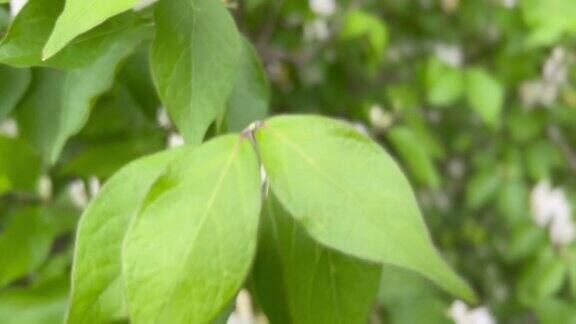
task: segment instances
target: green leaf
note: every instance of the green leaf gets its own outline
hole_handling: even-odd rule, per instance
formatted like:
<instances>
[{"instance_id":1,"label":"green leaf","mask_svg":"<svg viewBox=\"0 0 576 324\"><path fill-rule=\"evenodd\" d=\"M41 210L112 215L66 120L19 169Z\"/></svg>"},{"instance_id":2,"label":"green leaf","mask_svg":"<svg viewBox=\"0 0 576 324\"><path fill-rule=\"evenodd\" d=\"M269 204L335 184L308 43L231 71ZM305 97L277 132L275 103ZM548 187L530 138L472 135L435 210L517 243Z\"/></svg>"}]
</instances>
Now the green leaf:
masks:
<instances>
[{"instance_id":1,"label":"green leaf","mask_svg":"<svg viewBox=\"0 0 576 324\"><path fill-rule=\"evenodd\" d=\"M400 126L397 126L387 132L387 136L396 150L397 150L403 162L408 165L411 173L417 181L433 189L438 189L440 185L440 177L437 171L431 156L424 146L419 140L416 134L408 128Z\"/></svg>"},{"instance_id":2,"label":"green leaf","mask_svg":"<svg viewBox=\"0 0 576 324\"><path fill-rule=\"evenodd\" d=\"M496 128L499 124L505 97L504 89L500 83L484 69L478 68L467 69L465 73L467 101L470 106L483 122L492 128Z\"/></svg>"},{"instance_id":3,"label":"green leaf","mask_svg":"<svg viewBox=\"0 0 576 324\"><path fill-rule=\"evenodd\" d=\"M0 44L0 62L6 64L19 67L32 66L47 66L61 68L79 68L90 64L106 53L116 43L118 38L122 38L129 30L140 27L141 23L135 13L128 13L113 19L95 30L79 38L57 55L47 60L41 60L41 54L42 48L48 38L53 25L64 4L64 0L30 0L13 22L7 34Z\"/></svg>"},{"instance_id":4,"label":"green leaf","mask_svg":"<svg viewBox=\"0 0 576 324\"><path fill-rule=\"evenodd\" d=\"M459 100L464 91L464 80L463 73L457 69L443 64L439 59L433 58L428 61L426 67L425 81L427 92L427 99L430 104L437 106L447 106L452 104Z\"/></svg>"},{"instance_id":5,"label":"green leaf","mask_svg":"<svg viewBox=\"0 0 576 324\"><path fill-rule=\"evenodd\" d=\"M145 157L128 164L106 182L99 194L91 203L84 213L78 226L72 280L71 304L68 313L68 323L83 323L88 322L101 323L110 321L126 315L124 307L124 296L122 288L121 267L121 250L122 242L130 220L137 211L153 183L166 168L169 163L186 151L179 149L164 152Z\"/></svg>"},{"instance_id":6,"label":"green leaf","mask_svg":"<svg viewBox=\"0 0 576 324\"><path fill-rule=\"evenodd\" d=\"M67 0L64 9L58 18L42 52L42 57L46 59L51 57L62 49L71 41L78 36L90 30L99 25L108 19L132 8L140 0L107 0L101 1Z\"/></svg>"},{"instance_id":7,"label":"green leaf","mask_svg":"<svg viewBox=\"0 0 576 324\"><path fill-rule=\"evenodd\" d=\"M157 6L155 15L156 33L152 51L152 70L160 96L169 114L184 137L190 143L200 143L203 139L206 131L213 122L224 117L227 99L234 89L242 52L242 43L233 19L221 2L212 0L173 0L161 1Z\"/></svg>"},{"instance_id":8,"label":"green leaf","mask_svg":"<svg viewBox=\"0 0 576 324\"><path fill-rule=\"evenodd\" d=\"M136 323L206 323L212 320L237 292L250 268L256 247L258 222L261 200L259 169L256 156L250 141L237 135L227 135L210 141L176 160L154 184L137 215L133 218L124 242L123 259L123 274L131 320Z\"/></svg>"},{"instance_id":9,"label":"green leaf","mask_svg":"<svg viewBox=\"0 0 576 324\"><path fill-rule=\"evenodd\" d=\"M66 72L46 69L37 70L30 90L22 101L17 111L17 117L24 136L41 152L45 162L52 163L56 161L66 142L69 138L79 132L86 123L95 100L112 86L117 69L121 61L127 57L142 40L145 35L143 29L136 29L125 32L104 55L100 57L91 65L81 69Z\"/></svg>"},{"instance_id":10,"label":"green leaf","mask_svg":"<svg viewBox=\"0 0 576 324\"><path fill-rule=\"evenodd\" d=\"M258 255L253 272L254 281L259 301L272 323L359 323L366 322L378 290L380 275L380 266L359 260L322 246L314 241L293 219L282 207L275 197L270 194L263 212Z\"/></svg>"},{"instance_id":11,"label":"green leaf","mask_svg":"<svg viewBox=\"0 0 576 324\"><path fill-rule=\"evenodd\" d=\"M388 43L388 30L384 22L377 16L369 12L358 10L353 10L346 13L343 25L340 31L340 37L344 40L351 40L361 38L365 38L367 42L371 61L375 64L379 64L383 59L385 50Z\"/></svg>"},{"instance_id":12,"label":"green leaf","mask_svg":"<svg viewBox=\"0 0 576 324\"><path fill-rule=\"evenodd\" d=\"M35 286L23 288L22 287L9 289L0 293L0 323L7 324L58 324L62 323L67 301L67 294L69 286L67 276L63 276L54 280Z\"/></svg>"},{"instance_id":13,"label":"green leaf","mask_svg":"<svg viewBox=\"0 0 576 324\"><path fill-rule=\"evenodd\" d=\"M242 130L255 121L264 119L267 115L268 111L269 91L269 87L264 69L261 65L260 61L256 52L248 40L243 39L243 48L240 63L240 68L235 87L228 101L227 123L230 130L235 132Z\"/></svg>"},{"instance_id":14,"label":"green leaf","mask_svg":"<svg viewBox=\"0 0 576 324\"><path fill-rule=\"evenodd\" d=\"M45 218L42 217L38 209L30 208L25 208L13 214L8 225L2 234L0 234L0 265L0 288L13 281L22 277L36 269L48 256L53 238L53 234L50 225Z\"/></svg>"},{"instance_id":15,"label":"green leaf","mask_svg":"<svg viewBox=\"0 0 576 324\"><path fill-rule=\"evenodd\" d=\"M287 210L304 226L312 237L325 245L355 256L376 262L389 263L419 272L453 294L470 301L475 299L474 292L445 263L433 246L412 191L402 172L391 157L378 145L346 124L319 117L305 116L286 116L269 119L256 134L263 164L269 177L271 187Z\"/></svg>"},{"instance_id":16,"label":"green leaf","mask_svg":"<svg viewBox=\"0 0 576 324\"><path fill-rule=\"evenodd\" d=\"M40 175L40 159L28 145L21 140L0 136L0 195L9 191L21 191L34 192Z\"/></svg>"},{"instance_id":17,"label":"green leaf","mask_svg":"<svg viewBox=\"0 0 576 324\"><path fill-rule=\"evenodd\" d=\"M0 84L3 84L0 88L0 121L2 121L12 110L17 104L24 94L30 84L31 76L29 69L15 69L4 65L0 65Z\"/></svg>"}]
</instances>

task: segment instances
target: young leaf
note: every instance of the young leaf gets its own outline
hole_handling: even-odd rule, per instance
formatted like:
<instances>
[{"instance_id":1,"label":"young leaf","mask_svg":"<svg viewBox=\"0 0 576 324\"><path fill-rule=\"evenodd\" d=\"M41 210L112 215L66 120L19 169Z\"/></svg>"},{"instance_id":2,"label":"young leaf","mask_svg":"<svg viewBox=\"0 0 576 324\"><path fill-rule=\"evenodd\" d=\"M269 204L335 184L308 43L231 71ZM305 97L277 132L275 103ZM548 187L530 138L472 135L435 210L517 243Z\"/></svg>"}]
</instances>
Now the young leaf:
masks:
<instances>
[{"instance_id":1,"label":"young leaf","mask_svg":"<svg viewBox=\"0 0 576 324\"><path fill-rule=\"evenodd\" d=\"M109 89L112 85L117 68L121 61L127 57L142 40L145 35L144 29L129 30L111 46L107 52L88 67L68 72L44 69L39 69L34 77L32 86L18 108L17 115L24 136L28 138L39 150L47 163L54 163L57 159L67 140L73 135L80 131L86 122L95 99Z\"/></svg>"},{"instance_id":2,"label":"young leaf","mask_svg":"<svg viewBox=\"0 0 576 324\"><path fill-rule=\"evenodd\" d=\"M72 289L67 323L102 322L107 322L125 315L121 273L121 245L131 217L135 214L152 184L165 169L170 162L185 152L183 149L167 151L142 158L126 166L108 180L97 197L91 203L84 213L78 226L74 262L72 273Z\"/></svg>"},{"instance_id":3,"label":"young leaf","mask_svg":"<svg viewBox=\"0 0 576 324\"><path fill-rule=\"evenodd\" d=\"M359 323L366 322L379 287L380 266L359 260L322 246L309 237L305 231L282 207L275 197L271 196L266 202L262 218L261 233L257 257L253 272L254 283L259 301L272 323Z\"/></svg>"},{"instance_id":4,"label":"young leaf","mask_svg":"<svg viewBox=\"0 0 576 324\"><path fill-rule=\"evenodd\" d=\"M137 28L141 24L136 14L128 13L111 20L98 28L77 39L57 55L47 60L41 60L41 51L49 36L52 28L64 4L64 0L30 0L14 20L7 34L0 44L0 62L6 64L17 67L36 66L47 66L66 69L83 67L91 63L105 53L127 30Z\"/></svg>"},{"instance_id":5,"label":"young leaf","mask_svg":"<svg viewBox=\"0 0 576 324\"><path fill-rule=\"evenodd\" d=\"M15 69L4 65L0 65L0 84L3 84L0 88L0 122L11 112L11 110L15 107L26 91L30 83L31 75L30 70L26 69Z\"/></svg>"},{"instance_id":6,"label":"young leaf","mask_svg":"<svg viewBox=\"0 0 576 324\"><path fill-rule=\"evenodd\" d=\"M0 234L0 265L0 288L14 280L24 276L34 270L45 260L50 251L53 235L50 225L42 216L38 209L30 208L26 208L12 215L12 219L2 234Z\"/></svg>"},{"instance_id":7,"label":"young leaf","mask_svg":"<svg viewBox=\"0 0 576 324\"><path fill-rule=\"evenodd\" d=\"M241 285L249 269L255 252L261 199L259 169L256 156L250 141L237 135L228 135L210 141L176 160L152 187L139 212L133 219L125 238L123 254L123 274L131 320L136 323L207 323L215 317L235 294Z\"/></svg>"},{"instance_id":8,"label":"young leaf","mask_svg":"<svg viewBox=\"0 0 576 324\"><path fill-rule=\"evenodd\" d=\"M230 131L241 131L253 122L257 120L261 120L267 117L269 96L269 87L266 75L255 50L247 39L243 39L243 48L240 63L240 69L236 85L228 101L227 124Z\"/></svg>"},{"instance_id":9,"label":"young leaf","mask_svg":"<svg viewBox=\"0 0 576 324\"><path fill-rule=\"evenodd\" d=\"M159 2L155 12L156 34L152 51L152 70L160 96L170 115L187 141L191 143L200 143L203 139L206 131L215 120L221 120L224 116L227 100L235 85L242 49L241 39L232 18L220 1L208 0L171 0Z\"/></svg>"},{"instance_id":10,"label":"young leaf","mask_svg":"<svg viewBox=\"0 0 576 324\"><path fill-rule=\"evenodd\" d=\"M355 256L376 262L388 263L417 271L435 282L446 290L469 301L474 300L474 293L446 264L435 249L423 221L414 195L402 172L391 157L380 147L348 125L320 117L304 116L286 116L269 119L256 135L263 163L268 175L271 187L287 210L304 226L312 237L325 245Z\"/></svg>"},{"instance_id":11,"label":"young leaf","mask_svg":"<svg viewBox=\"0 0 576 324\"><path fill-rule=\"evenodd\" d=\"M482 120L486 124L491 127L497 127L500 121L500 116L504 101L504 90L500 83L495 79L484 69L475 68L467 70L465 75L466 79L466 90L468 102L470 106Z\"/></svg>"},{"instance_id":12,"label":"young leaf","mask_svg":"<svg viewBox=\"0 0 576 324\"><path fill-rule=\"evenodd\" d=\"M62 13L61 13L56 22L53 30L43 50L42 57L48 59L58 52L77 36L82 34L101 24L108 19L132 8L139 0L107 0L101 1L67 0Z\"/></svg>"}]
</instances>

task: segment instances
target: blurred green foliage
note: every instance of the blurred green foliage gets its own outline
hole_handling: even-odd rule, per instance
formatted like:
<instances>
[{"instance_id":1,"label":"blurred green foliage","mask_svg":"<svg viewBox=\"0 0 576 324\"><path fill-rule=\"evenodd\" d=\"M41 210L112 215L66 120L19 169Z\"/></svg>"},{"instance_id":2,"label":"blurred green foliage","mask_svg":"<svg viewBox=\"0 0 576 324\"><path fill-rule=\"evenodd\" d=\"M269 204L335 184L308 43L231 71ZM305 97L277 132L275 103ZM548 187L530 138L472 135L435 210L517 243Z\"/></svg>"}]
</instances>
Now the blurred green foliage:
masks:
<instances>
[{"instance_id":1,"label":"blurred green foliage","mask_svg":"<svg viewBox=\"0 0 576 324\"><path fill-rule=\"evenodd\" d=\"M322 114L349 121L375 138L395 155L413 183L432 236L447 259L476 289L482 302L500 323L576 323L576 243L554 244L549 231L534 224L530 193L538 182L546 180L563 189L573 207L576 203L576 16L575 0L389 0L338 0L334 12L319 12L302 0L228 0L241 31L255 47L270 80L271 114L296 112ZM171 129L158 125L157 110L160 105L148 67L148 54L152 33L143 26L151 22L150 9L121 15L83 36L87 41L96 40L101 47L75 45L45 63L39 60L40 48L0 47L0 71L0 236L0 323L60 323L66 307L69 268L76 220L82 207L70 194L72 182L78 179L86 185L93 176L104 181L130 160L165 148ZM390 323L449 323L448 310L453 300L422 279L391 267L384 275L374 317ZM98 41L98 36L120 26L134 26L144 34L127 36L129 43L135 36L140 43L110 59L117 65L106 75L93 59L106 51L108 38ZM58 135L62 120L57 112L65 103L66 87L75 87L85 80L96 88L74 103L85 108L86 118ZM228 128L237 131L266 112L261 103L251 97L237 97L229 106L248 104L255 107L249 118L235 110L228 114ZM11 20L7 4L0 5L0 35L6 35ZM74 72L93 67L98 85L82 76L74 80ZM14 27L15 39L33 44L30 31ZM66 51L77 55L81 66L71 66ZM53 148L54 137L64 148ZM29 51L19 58L15 49ZM246 79L264 76L244 74ZM11 130L17 121L18 135ZM267 93L268 89L255 89L259 93Z\"/></svg>"}]
</instances>

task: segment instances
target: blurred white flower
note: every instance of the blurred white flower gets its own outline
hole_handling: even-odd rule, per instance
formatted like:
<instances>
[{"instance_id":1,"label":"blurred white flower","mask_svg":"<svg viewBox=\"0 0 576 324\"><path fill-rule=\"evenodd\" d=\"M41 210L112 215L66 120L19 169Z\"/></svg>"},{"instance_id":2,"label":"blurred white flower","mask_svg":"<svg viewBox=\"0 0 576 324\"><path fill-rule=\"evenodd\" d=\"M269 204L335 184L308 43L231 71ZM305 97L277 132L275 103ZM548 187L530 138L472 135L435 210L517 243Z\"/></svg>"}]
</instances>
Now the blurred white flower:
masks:
<instances>
[{"instance_id":1,"label":"blurred white flower","mask_svg":"<svg viewBox=\"0 0 576 324\"><path fill-rule=\"evenodd\" d=\"M52 182L51 178L47 175L42 175L39 180L38 185L38 194L41 200L44 201L48 201L51 199L52 195Z\"/></svg>"},{"instance_id":2,"label":"blurred white flower","mask_svg":"<svg viewBox=\"0 0 576 324\"><path fill-rule=\"evenodd\" d=\"M442 0L441 2L441 6L444 11L449 13L453 12L458 8L459 4L459 0Z\"/></svg>"},{"instance_id":3,"label":"blurred white flower","mask_svg":"<svg viewBox=\"0 0 576 324\"><path fill-rule=\"evenodd\" d=\"M133 8L134 11L139 11L145 9L145 8L150 6L159 0L140 0Z\"/></svg>"},{"instance_id":4,"label":"blurred white flower","mask_svg":"<svg viewBox=\"0 0 576 324\"><path fill-rule=\"evenodd\" d=\"M12 17L14 17L18 15L18 14L26 4L27 4L28 0L11 0L10 3L10 12Z\"/></svg>"},{"instance_id":5,"label":"blurred white flower","mask_svg":"<svg viewBox=\"0 0 576 324\"><path fill-rule=\"evenodd\" d=\"M18 125L14 119L10 118L8 118L0 123L0 134L12 138L18 137L19 131Z\"/></svg>"},{"instance_id":6,"label":"blurred white flower","mask_svg":"<svg viewBox=\"0 0 576 324\"><path fill-rule=\"evenodd\" d=\"M470 309L463 301L456 300L452 305L449 311L450 316L456 324L494 324L495 320L490 312L487 307L479 307Z\"/></svg>"},{"instance_id":7,"label":"blurred white flower","mask_svg":"<svg viewBox=\"0 0 576 324\"><path fill-rule=\"evenodd\" d=\"M312 11L318 15L323 16L329 16L335 13L336 9L336 4L335 0L309 0L309 5Z\"/></svg>"},{"instance_id":8,"label":"blurred white flower","mask_svg":"<svg viewBox=\"0 0 576 324\"><path fill-rule=\"evenodd\" d=\"M183 137L179 134L175 133L172 133L168 135L167 146L169 148L173 148L181 146L185 144L185 141Z\"/></svg>"},{"instance_id":9,"label":"blurred white flower","mask_svg":"<svg viewBox=\"0 0 576 324\"><path fill-rule=\"evenodd\" d=\"M452 45L441 43L434 45L434 51L437 57L444 63L450 66L455 67L460 67L463 62L463 52L461 48L456 45Z\"/></svg>"},{"instance_id":10,"label":"blurred white flower","mask_svg":"<svg viewBox=\"0 0 576 324\"><path fill-rule=\"evenodd\" d=\"M92 198L96 197L100 190L101 186L101 184L98 178L94 176L91 176L88 180L88 190L91 198Z\"/></svg>"},{"instance_id":11,"label":"blurred white flower","mask_svg":"<svg viewBox=\"0 0 576 324\"><path fill-rule=\"evenodd\" d=\"M357 131L367 136L370 136L370 133L368 129L365 124L364 124L360 122L355 122L351 124Z\"/></svg>"},{"instance_id":12,"label":"blurred white flower","mask_svg":"<svg viewBox=\"0 0 576 324\"><path fill-rule=\"evenodd\" d=\"M83 209L89 204L89 200L85 184L82 180L78 179L70 183L69 187L69 191L72 202L79 208Z\"/></svg>"},{"instance_id":13,"label":"blurred white flower","mask_svg":"<svg viewBox=\"0 0 576 324\"><path fill-rule=\"evenodd\" d=\"M238 294L236 301L236 307L234 312L230 316L227 321L227 324L255 324L254 316L251 303L251 299L249 294L246 290L241 290Z\"/></svg>"},{"instance_id":14,"label":"blurred white flower","mask_svg":"<svg viewBox=\"0 0 576 324\"><path fill-rule=\"evenodd\" d=\"M547 181L540 181L533 189L531 195L531 206L532 218L537 226L543 228L550 226L550 238L553 244L560 246L564 246L572 242L576 237L576 226L571 217L572 210L564 191L560 188L552 188L551 184Z\"/></svg>"},{"instance_id":15,"label":"blurred white flower","mask_svg":"<svg viewBox=\"0 0 576 324\"><path fill-rule=\"evenodd\" d=\"M576 237L576 227L574 223L571 218L567 217L556 217L552 222L550 228L550 236L552 243L556 246L565 246L571 243Z\"/></svg>"},{"instance_id":16,"label":"blurred white flower","mask_svg":"<svg viewBox=\"0 0 576 324\"><path fill-rule=\"evenodd\" d=\"M159 108L157 112L156 119L159 126L164 129L168 130L172 128L172 125L169 117L165 108Z\"/></svg>"},{"instance_id":17,"label":"blurred white flower","mask_svg":"<svg viewBox=\"0 0 576 324\"><path fill-rule=\"evenodd\" d=\"M370 108L369 113L369 119L371 124L376 130L381 131L385 130L391 125L393 120L391 114L384 112L381 106L376 104Z\"/></svg>"},{"instance_id":18,"label":"blurred white flower","mask_svg":"<svg viewBox=\"0 0 576 324\"><path fill-rule=\"evenodd\" d=\"M304 39L310 42L319 41L323 41L327 40L330 36L330 31L328 27L328 24L326 20L322 18L319 18L305 24L304 27Z\"/></svg>"},{"instance_id":19,"label":"blurred white flower","mask_svg":"<svg viewBox=\"0 0 576 324\"><path fill-rule=\"evenodd\" d=\"M516 7L517 5L517 0L502 0L502 5L507 8L510 9L512 9Z\"/></svg>"}]
</instances>

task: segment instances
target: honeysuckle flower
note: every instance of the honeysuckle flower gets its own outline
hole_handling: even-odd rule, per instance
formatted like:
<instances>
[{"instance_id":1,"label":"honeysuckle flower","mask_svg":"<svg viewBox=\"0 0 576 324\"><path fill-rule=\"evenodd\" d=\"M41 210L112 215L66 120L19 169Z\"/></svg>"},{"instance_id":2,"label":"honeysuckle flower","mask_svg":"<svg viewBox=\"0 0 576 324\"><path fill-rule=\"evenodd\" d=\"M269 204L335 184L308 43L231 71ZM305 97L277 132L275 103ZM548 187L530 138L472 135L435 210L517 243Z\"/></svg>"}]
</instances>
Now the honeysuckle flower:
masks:
<instances>
[{"instance_id":1,"label":"honeysuckle flower","mask_svg":"<svg viewBox=\"0 0 576 324\"><path fill-rule=\"evenodd\" d=\"M94 176L93 176L89 178L88 183L88 191L90 195L91 199L92 198L96 197L100 190L101 186L101 184L98 178Z\"/></svg>"},{"instance_id":2,"label":"honeysuckle flower","mask_svg":"<svg viewBox=\"0 0 576 324\"><path fill-rule=\"evenodd\" d=\"M326 19L318 18L304 25L304 39L311 42L316 41L323 41L327 40L330 36L330 31Z\"/></svg>"},{"instance_id":3,"label":"honeysuckle flower","mask_svg":"<svg viewBox=\"0 0 576 324\"><path fill-rule=\"evenodd\" d=\"M550 234L550 238L553 244L557 246L564 246L572 242L576 237L576 226L571 216L572 210L564 191L560 188L552 188L551 184L547 181L541 181L533 189L531 195L531 207L532 217L535 223L539 227L544 228L549 226Z\"/></svg>"},{"instance_id":4,"label":"honeysuckle flower","mask_svg":"<svg viewBox=\"0 0 576 324\"><path fill-rule=\"evenodd\" d=\"M495 324L495 321L493 317L488 308L483 306L475 308L470 308L462 301L456 300L452 305L449 311L449 315L456 324Z\"/></svg>"},{"instance_id":5,"label":"honeysuckle flower","mask_svg":"<svg viewBox=\"0 0 576 324\"><path fill-rule=\"evenodd\" d=\"M87 206L89 202L89 198L87 192L85 184L82 180L78 179L70 183L69 187L69 191L71 199L74 205L75 205L79 208L83 209Z\"/></svg>"},{"instance_id":6,"label":"honeysuckle flower","mask_svg":"<svg viewBox=\"0 0 576 324\"><path fill-rule=\"evenodd\" d=\"M463 62L463 53L462 48L456 45L450 45L441 43L434 46L434 51L437 57L444 63L450 66L455 67L460 67Z\"/></svg>"},{"instance_id":7,"label":"honeysuckle flower","mask_svg":"<svg viewBox=\"0 0 576 324\"><path fill-rule=\"evenodd\" d=\"M376 130L381 131L387 129L392 123L392 118L389 113L385 113L380 105L375 104L370 108L369 113L369 119L371 124Z\"/></svg>"},{"instance_id":8,"label":"honeysuckle flower","mask_svg":"<svg viewBox=\"0 0 576 324\"><path fill-rule=\"evenodd\" d=\"M556 217L552 222L550 228L550 237L553 244L560 247L568 245L573 242L576 237L576 227L574 223L571 218L567 217Z\"/></svg>"},{"instance_id":9,"label":"honeysuckle flower","mask_svg":"<svg viewBox=\"0 0 576 324\"><path fill-rule=\"evenodd\" d=\"M323 16L330 16L334 14L336 10L336 4L335 0L309 0L309 5L311 10L318 15Z\"/></svg>"},{"instance_id":10,"label":"honeysuckle flower","mask_svg":"<svg viewBox=\"0 0 576 324\"><path fill-rule=\"evenodd\" d=\"M39 180L38 185L38 194L41 200L44 201L48 201L51 199L52 195L52 189L53 187L51 178L47 175L42 175Z\"/></svg>"},{"instance_id":11,"label":"honeysuckle flower","mask_svg":"<svg viewBox=\"0 0 576 324\"><path fill-rule=\"evenodd\" d=\"M144 9L152 5L158 1L159 0L140 0L133 8L134 11L139 11Z\"/></svg>"},{"instance_id":12,"label":"honeysuckle flower","mask_svg":"<svg viewBox=\"0 0 576 324\"><path fill-rule=\"evenodd\" d=\"M241 290L238 294L236 301L236 307L228 319L226 324L255 324L254 316L251 303L251 299L249 294L246 290Z\"/></svg>"},{"instance_id":13,"label":"honeysuckle flower","mask_svg":"<svg viewBox=\"0 0 576 324\"><path fill-rule=\"evenodd\" d=\"M27 4L28 0L11 0L10 3L10 13L12 17L14 17L18 15L18 14L26 4Z\"/></svg>"},{"instance_id":14,"label":"honeysuckle flower","mask_svg":"<svg viewBox=\"0 0 576 324\"><path fill-rule=\"evenodd\" d=\"M510 9L512 9L516 7L517 5L517 0L502 0L502 5L507 8Z\"/></svg>"},{"instance_id":15,"label":"honeysuckle flower","mask_svg":"<svg viewBox=\"0 0 576 324\"><path fill-rule=\"evenodd\" d=\"M169 148L173 148L181 146L185 144L185 141L183 137L179 134L175 133L172 133L168 135L167 146Z\"/></svg>"},{"instance_id":16,"label":"honeysuckle flower","mask_svg":"<svg viewBox=\"0 0 576 324\"><path fill-rule=\"evenodd\" d=\"M162 128L167 130L172 128L172 125L169 117L165 108L159 108L156 115L156 120L159 126Z\"/></svg>"},{"instance_id":17,"label":"honeysuckle flower","mask_svg":"<svg viewBox=\"0 0 576 324\"><path fill-rule=\"evenodd\" d=\"M10 118L7 119L0 123L0 134L8 137L13 138L17 137L19 133L19 130L18 125L14 119Z\"/></svg>"}]
</instances>

